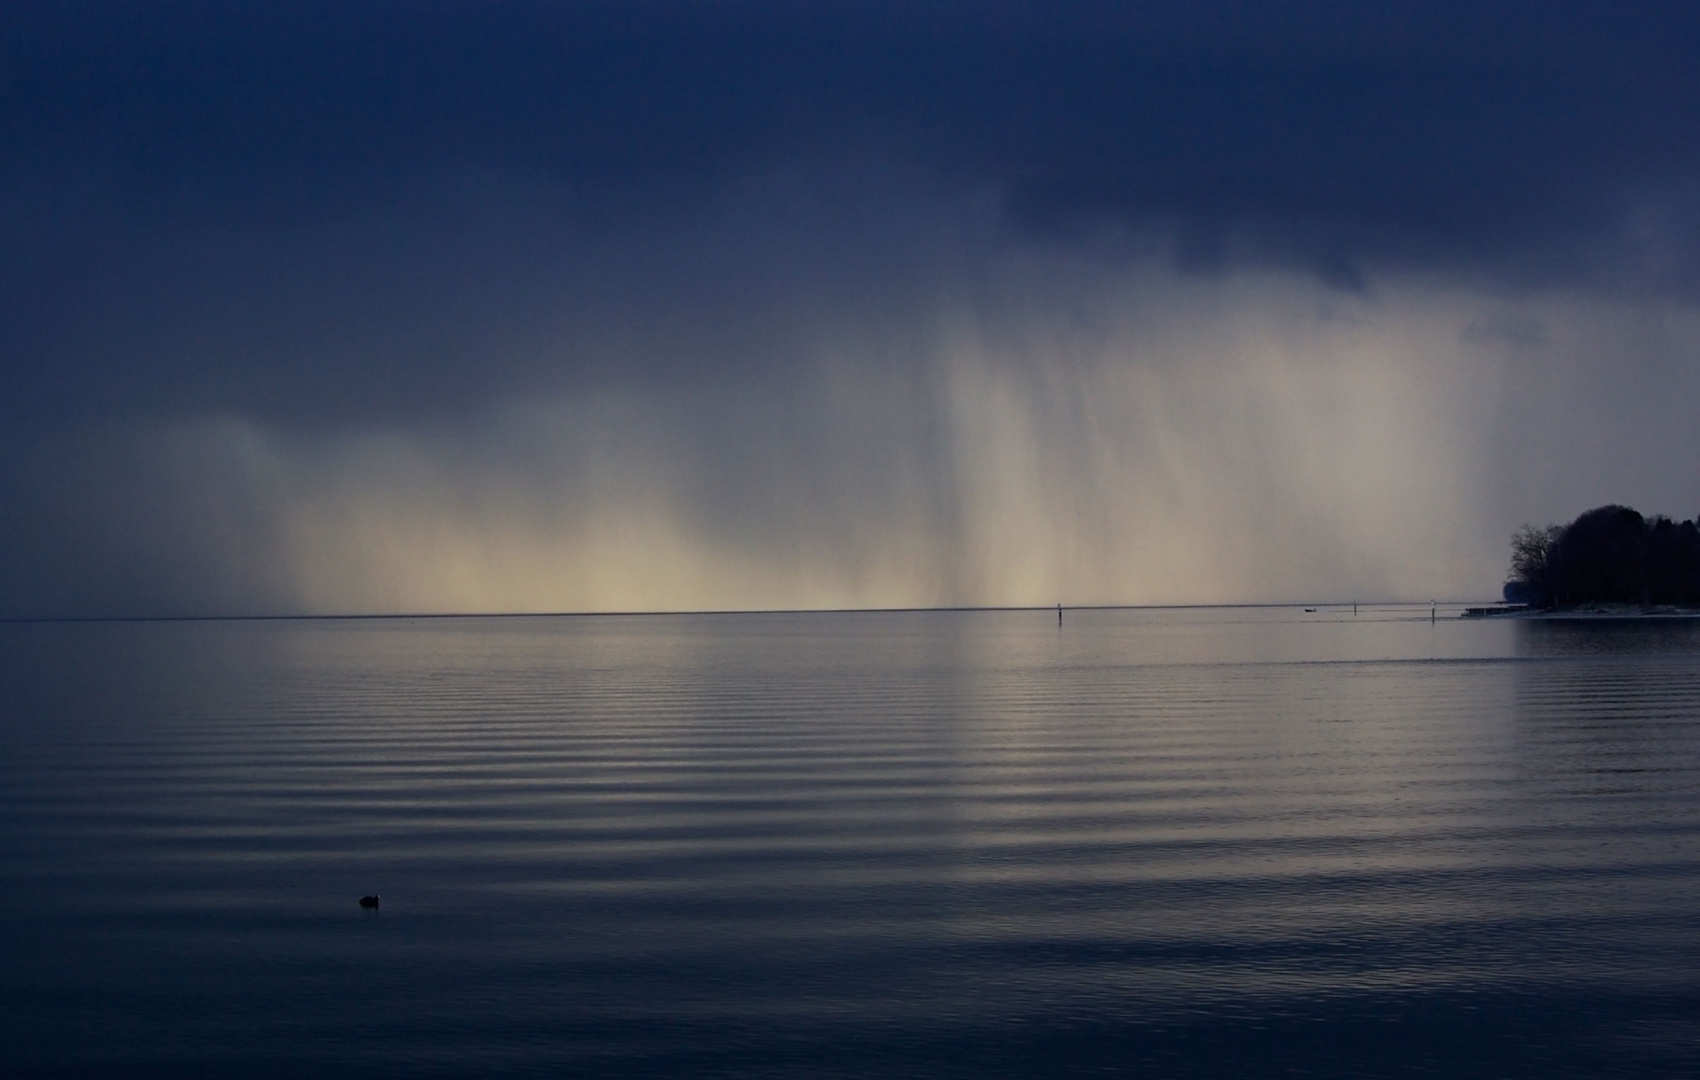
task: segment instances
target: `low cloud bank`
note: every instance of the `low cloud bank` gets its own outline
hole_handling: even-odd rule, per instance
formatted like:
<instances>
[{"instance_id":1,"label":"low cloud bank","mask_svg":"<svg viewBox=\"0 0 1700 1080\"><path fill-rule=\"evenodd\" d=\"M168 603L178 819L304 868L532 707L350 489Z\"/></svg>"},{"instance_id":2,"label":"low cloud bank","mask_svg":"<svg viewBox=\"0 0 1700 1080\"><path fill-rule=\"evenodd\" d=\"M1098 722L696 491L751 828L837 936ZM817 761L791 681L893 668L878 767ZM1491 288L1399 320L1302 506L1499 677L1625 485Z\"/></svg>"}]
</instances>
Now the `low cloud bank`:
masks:
<instances>
[{"instance_id":1,"label":"low cloud bank","mask_svg":"<svg viewBox=\"0 0 1700 1080\"><path fill-rule=\"evenodd\" d=\"M1673 302L1489 290L1422 278L1381 277L1355 293L1282 270L1191 276L1158 255L1104 259L1070 247L1021 242L979 262L970 282L930 290L927 303L858 324L853 306L811 321L790 308L776 361L703 367L688 356L689 334L566 337L558 347L587 378L469 401L464 411L311 425L223 410L11 437L8 558L0 569L6 615L648 610L1468 598L1497 594L1512 528L1611 500L1688 512L1700 506L1693 462L1700 432L1682 403L1696 400L1700 319Z\"/></svg>"}]
</instances>

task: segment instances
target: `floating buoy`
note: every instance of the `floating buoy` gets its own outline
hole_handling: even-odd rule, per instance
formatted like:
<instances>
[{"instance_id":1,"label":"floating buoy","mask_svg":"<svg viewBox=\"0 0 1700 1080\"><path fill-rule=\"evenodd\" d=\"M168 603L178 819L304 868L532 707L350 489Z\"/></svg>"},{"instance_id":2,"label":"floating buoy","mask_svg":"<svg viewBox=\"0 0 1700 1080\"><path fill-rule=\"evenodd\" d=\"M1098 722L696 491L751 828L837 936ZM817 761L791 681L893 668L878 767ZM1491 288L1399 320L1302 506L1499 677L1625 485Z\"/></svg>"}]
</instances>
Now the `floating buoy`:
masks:
<instances>
[{"instance_id":1,"label":"floating buoy","mask_svg":"<svg viewBox=\"0 0 1700 1080\"><path fill-rule=\"evenodd\" d=\"M359 904L362 908L371 909L377 909L380 905L380 897L376 894L360 897Z\"/></svg>"}]
</instances>

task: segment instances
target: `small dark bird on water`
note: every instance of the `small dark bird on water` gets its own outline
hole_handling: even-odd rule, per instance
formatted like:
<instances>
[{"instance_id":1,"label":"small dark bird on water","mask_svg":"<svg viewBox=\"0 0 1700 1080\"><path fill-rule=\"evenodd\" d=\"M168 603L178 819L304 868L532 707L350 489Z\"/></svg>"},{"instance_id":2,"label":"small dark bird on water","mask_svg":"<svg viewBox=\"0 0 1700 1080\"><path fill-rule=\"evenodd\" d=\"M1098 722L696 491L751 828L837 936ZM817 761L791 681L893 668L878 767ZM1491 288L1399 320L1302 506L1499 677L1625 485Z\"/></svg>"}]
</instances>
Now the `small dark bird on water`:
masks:
<instances>
[{"instance_id":1,"label":"small dark bird on water","mask_svg":"<svg viewBox=\"0 0 1700 1080\"><path fill-rule=\"evenodd\" d=\"M380 903L380 897L376 894L360 897L359 904L362 908L371 909L375 909L379 907Z\"/></svg>"}]
</instances>

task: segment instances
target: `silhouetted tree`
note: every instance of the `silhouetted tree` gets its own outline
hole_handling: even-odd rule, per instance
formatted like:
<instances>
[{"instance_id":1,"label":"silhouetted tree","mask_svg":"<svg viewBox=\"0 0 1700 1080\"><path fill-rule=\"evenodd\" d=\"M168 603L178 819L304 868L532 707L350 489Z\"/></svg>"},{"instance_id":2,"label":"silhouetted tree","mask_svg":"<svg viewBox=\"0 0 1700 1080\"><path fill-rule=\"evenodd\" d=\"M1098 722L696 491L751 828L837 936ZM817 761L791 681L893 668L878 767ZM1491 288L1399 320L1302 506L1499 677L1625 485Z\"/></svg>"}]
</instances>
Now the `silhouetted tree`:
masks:
<instances>
[{"instance_id":1,"label":"silhouetted tree","mask_svg":"<svg viewBox=\"0 0 1700 1080\"><path fill-rule=\"evenodd\" d=\"M1613 504L1585 512L1564 529L1549 553L1549 572L1558 604L1563 605L1582 603L1645 603L1649 597L1645 569L1646 523L1637 511Z\"/></svg>"},{"instance_id":2,"label":"silhouetted tree","mask_svg":"<svg viewBox=\"0 0 1700 1080\"><path fill-rule=\"evenodd\" d=\"M1681 563L1680 530L1677 524L1662 514L1646 520L1646 536L1644 565L1647 587L1647 600L1653 603L1670 604L1683 603L1687 600L1683 569Z\"/></svg>"},{"instance_id":3,"label":"silhouetted tree","mask_svg":"<svg viewBox=\"0 0 1700 1080\"><path fill-rule=\"evenodd\" d=\"M1511 574L1504 591L1505 599L1545 607L1593 603L1700 604L1700 520L1676 522L1660 514L1646 520L1634 509L1610 504L1587 512L1565 527L1523 527L1512 538Z\"/></svg>"},{"instance_id":4,"label":"silhouetted tree","mask_svg":"<svg viewBox=\"0 0 1700 1080\"><path fill-rule=\"evenodd\" d=\"M1700 602L1700 520L1683 522L1678 526L1676 575L1679 581L1680 603L1689 604Z\"/></svg>"},{"instance_id":5,"label":"silhouetted tree","mask_svg":"<svg viewBox=\"0 0 1700 1080\"><path fill-rule=\"evenodd\" d=\"M1548 565L1549 552L1563 530L1559 527L1551 525L1543 527L1525 525L1512 536L1511 579L1506 583L1503 593L1505 600L1515 603L1523 603L1545 608L1553 605L1553 598Z\"/></svg>"}]
</instances>

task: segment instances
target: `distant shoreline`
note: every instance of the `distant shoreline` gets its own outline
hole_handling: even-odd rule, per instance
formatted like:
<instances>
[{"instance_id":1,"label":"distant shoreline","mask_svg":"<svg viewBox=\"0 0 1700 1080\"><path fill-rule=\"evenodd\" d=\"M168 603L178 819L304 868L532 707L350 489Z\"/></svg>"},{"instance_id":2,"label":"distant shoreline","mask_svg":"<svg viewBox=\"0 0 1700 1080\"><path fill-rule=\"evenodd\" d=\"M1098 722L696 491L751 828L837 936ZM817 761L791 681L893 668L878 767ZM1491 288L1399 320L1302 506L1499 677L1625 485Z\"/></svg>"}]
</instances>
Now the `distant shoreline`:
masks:
<instances>
[{"instance_id":1,"label":"distant shoreline","mask_svg":"<svg viewBox=\"0 0 1700 1080\"><path fill-rule=\"evenodd\" d=\"M747 616L840 614L851 615L949 613L1056 612L1055 604L1042 605L824 608L744 608L526 611L279 613L52 615L0 615L0 625L44 624L363 621L533 619L585 619L610 617ZM1430 608L1434 600L1270 601L1232 603L1154 604L1083 603L1063 606L1067 612L1141 611L1210 611L1318 609L1333 613L1352 608ZM1454 599L1437 601L1443 608L1455 608L1468 602Z\"/></svg>"},{"instance_id":2,"label":"distant shoreline","mask_svg":"<svg viewBox=\"0 0 1700 1080\"><path fill-rule=\"evenodd\" d=\"M1575 621L1626 622L1700 620L1700 607L1681 607L1673 605L1626 605L1598 604L1578 606L1574 608L1538 609L1525 605L1497 605L1466 608L1460 617L1469 618L1515 619L1541 621Z\"/></svg>"}]
</instances>

